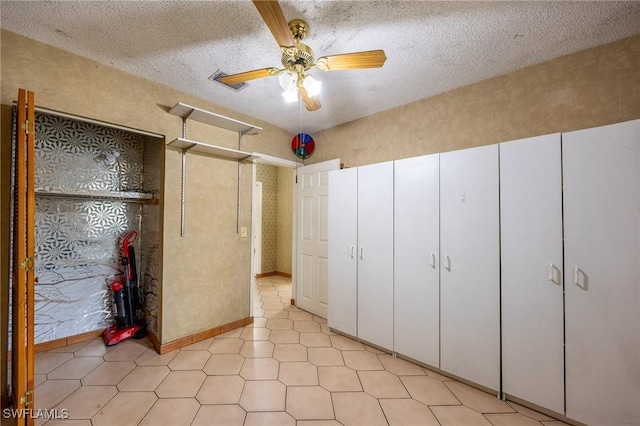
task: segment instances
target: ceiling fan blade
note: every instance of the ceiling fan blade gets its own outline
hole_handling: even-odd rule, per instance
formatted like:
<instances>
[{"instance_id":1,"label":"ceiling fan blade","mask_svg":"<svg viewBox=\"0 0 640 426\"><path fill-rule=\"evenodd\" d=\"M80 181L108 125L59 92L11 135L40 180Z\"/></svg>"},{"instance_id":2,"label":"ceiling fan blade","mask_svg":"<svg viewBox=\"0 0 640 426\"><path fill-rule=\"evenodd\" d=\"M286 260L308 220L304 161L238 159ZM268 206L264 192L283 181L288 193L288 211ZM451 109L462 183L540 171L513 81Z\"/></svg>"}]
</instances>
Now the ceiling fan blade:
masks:
<instances>
[{"instance_id":1,"label":"ceiling fan blade","mask_svg":"<svg viewBox=\"0 0 640 426\"><path fill-rule=\"evenodd\" d=\"M254 70L246 72L230 75L221 78L220 81L225 84L231 85L251 80L256 79L278 75L280 71L276 68L264 68L262 69Z\"/></svg>"},{"instance_id":2,"label":"ceiling fan blade","mask_svg":"<svg viewBox=\"0 0 640 426\"><path fill-rule=\"evenodd\" d=\"M341 70L355 69L374 68L382 67L387 59L383 50L374 50L370 51L367 51L320 57L316 62L316 67L324 71Z\"/></svg>"},{"instance_id":3,"label":"ceiling fan blade","mask_svg":"<svg viewBox=\"0 0 640 426\"><path fill-rule=\"evenodd\" d=\"M254 5L260 14L277 42L281 46L293 46L295 43L291 31L280 7L279 3L275 0L253 0Z\"/></svg>"},{"instance_id":4,"label":"ceiling fan blade","mask_svg":"<svg viewBox=\"0 0 640 426\"><path fill-rule=\"evenodd\" d=\"M305 106L308 111L315 111L321 108L321 104L317 96L313 97L314 98L309 97L305 88L300 86L299 89Z\"/></svg>"}]
</instances>

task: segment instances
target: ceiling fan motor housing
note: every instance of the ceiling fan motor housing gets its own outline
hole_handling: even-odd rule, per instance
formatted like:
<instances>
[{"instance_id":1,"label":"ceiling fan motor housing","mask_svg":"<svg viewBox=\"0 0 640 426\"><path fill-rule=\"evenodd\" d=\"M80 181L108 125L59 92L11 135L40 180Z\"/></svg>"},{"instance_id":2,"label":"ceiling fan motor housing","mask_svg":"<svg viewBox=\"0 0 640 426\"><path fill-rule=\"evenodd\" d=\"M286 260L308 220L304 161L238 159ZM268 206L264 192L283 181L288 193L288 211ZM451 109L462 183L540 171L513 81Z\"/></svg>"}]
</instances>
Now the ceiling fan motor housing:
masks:
<instances>
[{"instance_id":1,"label":"ceiling fan motor housing","mask_svg":"<svg viewBox=\"0 0 640 426\"><path fill-rule=\"evenodd\" d=\"M298 70L298 65L304 71L308 70L314 63L314 54L312 49L307 45L302 43L298 43L293 47L282 47L282 56L281 61L284 67L297 72Z\"/></svg>"},{"instance_id":2,"label":"ceiling fan motor housing","mask_svg":"<svg viewBox=\"0 0 640 426\"><path fill-rule=\"evenodd\" d=\"M312 49L307 45L300 42L307 36L309 29L308 23L300 19L295 19L287 23L295 41L295 46L281 46L282 54L281 62L286 69L300 73L309 69L314 63L314 54Z\"/></svg>"},{"instance_id":3,"label":"ceiling fan motor housing","mask_svg":"<svg viewBox=\"0 0 640 426\"><path fill-rule=\"evenodd\" d=\"M304 21L300 19L293 19L288 24L294 38L298 42L304 39L308 33L309 29L308 24Z\"/></svg>"}]
</instances>

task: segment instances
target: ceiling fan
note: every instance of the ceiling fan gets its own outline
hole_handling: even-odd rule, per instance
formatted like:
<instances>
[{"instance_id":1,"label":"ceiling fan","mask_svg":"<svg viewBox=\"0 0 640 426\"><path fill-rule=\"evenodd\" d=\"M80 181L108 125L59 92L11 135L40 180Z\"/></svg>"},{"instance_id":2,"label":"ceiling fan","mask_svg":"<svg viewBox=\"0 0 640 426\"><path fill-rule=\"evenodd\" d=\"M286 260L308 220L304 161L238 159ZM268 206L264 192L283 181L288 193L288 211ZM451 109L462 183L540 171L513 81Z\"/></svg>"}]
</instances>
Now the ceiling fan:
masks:
<instances>
[{"instance_id":1,"label":"ceiling fan","mask_svg":"<svg viewBox=\"0 0 640 426\"><path fill-rule=\"evenodd\" d=\"M299 92L308 111L318 110L321 106L320 102L317 97L321 83L305 73L312 68L317 68L323 71L376 68L382 67L387 59L383 50L376 50L348 53L321 57L315 60L313 50L307 45L302 42L309 30L308 24L300 19L294 19L287 24L277 0L253 0L254 5L279 45L282 53L281 62L284 68L280 69L273 67L254 70L226 76L220 79L223 83L231 85L255 79L274 76L279 76L280 84L284 90L283 97L289 101L295 101Z\"/></svg>"}]
</instances>

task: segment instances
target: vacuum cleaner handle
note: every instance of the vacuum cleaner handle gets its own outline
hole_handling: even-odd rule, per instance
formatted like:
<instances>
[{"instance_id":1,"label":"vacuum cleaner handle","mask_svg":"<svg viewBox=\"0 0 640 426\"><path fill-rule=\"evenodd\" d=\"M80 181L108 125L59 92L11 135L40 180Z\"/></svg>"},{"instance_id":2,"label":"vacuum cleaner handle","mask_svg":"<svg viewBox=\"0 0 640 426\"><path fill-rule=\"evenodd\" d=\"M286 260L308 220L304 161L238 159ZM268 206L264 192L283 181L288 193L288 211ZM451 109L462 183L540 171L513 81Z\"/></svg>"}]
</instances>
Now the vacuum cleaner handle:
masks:
<instances>
[{"instance_id":1,"label":"vacuum cleaner handle","mask_svg":"<svg viewBox=\"0 0 640 426\"><path fill-rule=\"evenodd\" d=\"M135 272L135 253L131 244L136 240L137 236L137 231L132 231L127 234L123 240L123 255L127 260L129 266L128 270L125 266L125 274L127 274L130 281L137 280L137 276Z\"/></svg>"},{"instance_id":2,"label":"vacuum cleaner handle","mask_svg":"<svg viewBox=\"0 0 640 426\"><path fill-rule=\"evenodd\" d=\"M129 267L128 269L129 271L129 280L132 286L137 286L137 277L138 277L137 273L136 262L135 249L133 246L129 246L128 249L128 257L127 255Z\"/></svg>"}]
</instances>

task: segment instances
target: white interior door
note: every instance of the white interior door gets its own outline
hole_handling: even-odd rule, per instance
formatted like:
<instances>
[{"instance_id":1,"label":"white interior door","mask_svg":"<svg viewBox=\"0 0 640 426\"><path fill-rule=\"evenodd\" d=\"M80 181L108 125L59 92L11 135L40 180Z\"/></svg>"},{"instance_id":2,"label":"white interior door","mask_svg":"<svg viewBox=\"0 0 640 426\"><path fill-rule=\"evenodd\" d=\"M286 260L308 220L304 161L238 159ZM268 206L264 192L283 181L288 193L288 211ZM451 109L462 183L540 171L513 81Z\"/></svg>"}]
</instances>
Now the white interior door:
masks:
<instances>
[{"instance_id":1,"label":"white interior door","mask_svg":"<svg viewBox=\"0 0 640 426\"><path fill-rule=\"evenodd\" d=\"M500 305L499 212L498 145L480 147L440 154L441 249L441 369L494 390L500 390Z\"/></svg>"},{"instance_id":2,"label":"white interior door","mask_svg":"<svg viewBox=\"0 0 640 426\"><path fill-rule=\"evenodd\" d=\"M439 304L440 300L439 279L439 155L435 154L395 161L394 257L394 351L439 368Z\"/></svg>"},{"instance_id":3,"label":"white interior door","mask_svg":"<svg viewBox=\"0 0 640 426\"><path fill-rule=\"evenodd\" d=\"M262 199L263 197L262 192L263 186L262 182L255 182L254 195L254 213L253 217L254 221L253 226L253 243L254 251L253 255L254 263L254 274L256 275L262 273Z\"/></svg>"},{"instance_id":4,"label":"white interior door","mask_svg":"<svg viewBox=\"0 0 640 426\"><path fill-rule=\"evenodd\" d=\"M340 163L338 159L297 168L297 218L298 222L297 239L297 282L296 303L300 308L324 318L327 318L328 294L328 171L340 169Z\"/></svg>"},{"instance_id":5,"label":"white interior door","mask_svg":"<svg viewBox=\"0 0 640 426\"><path fill-rule=\"evenodd\" d=\"M563 296L562 185L560 133L500 144L500 200L501 236L502 357L503 392L564 415L564 300Z\"/></svg>"},{"instance_id":6,"label":"white interior door","mask_svg":"<svg viewBox=\"0 0 640 426\"><path fill-rule=\"evenodd\" d=\"M382 163L358 167L358 309L358 338L390 350L393 349L393 189L393 162Z\"/></svg>"},{"instance_id":7,"label":"white interior door","mask_svg":"<svg viewBox=\"0 0 640 426\"><path fill-rule=\"evenodd\" d=\"M329 270L328 283L329 301L327 322L329 327L355 337L357 333L357 224L357 214L358 208L357 197L358 193L357 184L357 167L329 172Z\"/></svg>"},{"instance_id":8,"label":"white interior door","mask_svg":"<svg viewBox=\"0 0 640 426\"><path fill-rule=\"evenodd\" d=\"M564 197L566 349L566 416L586 424L601 425L640 425L640 129L640 120L614 125L562 134Z\"/></svg>"}]
</instances>

